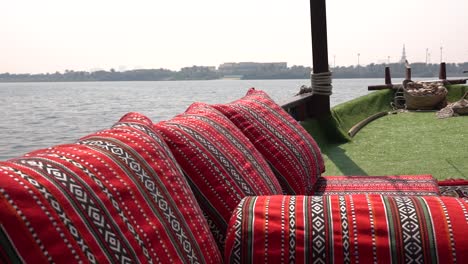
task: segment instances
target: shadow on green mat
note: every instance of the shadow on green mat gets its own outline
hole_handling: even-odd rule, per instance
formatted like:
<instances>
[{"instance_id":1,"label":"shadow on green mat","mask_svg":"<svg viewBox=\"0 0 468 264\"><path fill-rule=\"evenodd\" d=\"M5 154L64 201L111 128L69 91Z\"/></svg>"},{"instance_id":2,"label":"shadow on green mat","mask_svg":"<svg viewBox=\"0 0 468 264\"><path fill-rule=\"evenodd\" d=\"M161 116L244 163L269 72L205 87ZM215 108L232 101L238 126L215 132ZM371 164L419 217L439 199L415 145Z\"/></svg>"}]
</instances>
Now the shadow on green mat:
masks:
<instances>
[{"instance_id":1,"label":"shadow on green mat","mask_svg":"<svg viewBox=\"0 0 468 264\"><path fill-rule=\"evenodd\" d=\"M325 155L326 169L325 175L341 175L354 174L363 171L370 175L422 174L431 174L438 179L461 178L468 179L468 141L467 137L468 125L468 116L456 117L445 119L437 119L435 113L402 113L394 115L388 115L377 120L368 125L354 137L351 142L338 145L332 143L323 149Z\"/></svg>"},{"instance_id":2,"label":"shadow on green mat","mask_svg":"<svg viewBox=\"0 0 468 264\"><path fill-rule=\"evenodd\" d=\"M342 149L339 145L334 145L336 146L332 146L327 149L327 156L328 158L340 172L344 175L359 175L364 176L368 175L364 170L353 161L354 160L347 155L346 154L346 150Z\"/></svg>"}]
</instances>

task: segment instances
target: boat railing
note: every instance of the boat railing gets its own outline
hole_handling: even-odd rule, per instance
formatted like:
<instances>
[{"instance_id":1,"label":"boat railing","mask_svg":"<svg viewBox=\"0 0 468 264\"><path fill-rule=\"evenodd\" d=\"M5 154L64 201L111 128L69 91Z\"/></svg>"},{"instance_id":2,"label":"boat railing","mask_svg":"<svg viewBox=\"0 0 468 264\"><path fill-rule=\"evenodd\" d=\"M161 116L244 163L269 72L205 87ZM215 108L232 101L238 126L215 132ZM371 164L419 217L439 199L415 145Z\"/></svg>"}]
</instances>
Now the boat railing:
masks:
<instances>
[{"instance_id":1,"label":"boat railing","mask_svg":"<svg viewBox=\"0 0 468 264\"><path fill-rule=\"evenodd\" d=\"M307 115L307 107L308 102L312 100L313 93L305 93L303 94L299 94L282 103L282 108L285 110L292 116L297 120L301 121L305 120L308 116Z\"/></svg>"},{"instance_id":2,"label":"boat railing","mask_svg":"<svg viewBox=\"0 0 468 264\"><path fill-rule=\"evenodd\" d=\"M405 72L405 79L402 84L393 84L391 80L391 76L390 69L387 65L385 68L385 84L381 85L374 85L368 86L368 90L370 91L388 89L392 89L397 90L403 87L404 84L412 80L411 77L411 67L408 65ZM439 80L434 81L441 81L447 84L466 84L468 78L454 79L447 79L446 64L445 62L441 62L439 69ZM434 82L432 81L421 81L424 82ZM464 71L464 73L468 72L468 71Z\"/></svg>"}]
</instances>

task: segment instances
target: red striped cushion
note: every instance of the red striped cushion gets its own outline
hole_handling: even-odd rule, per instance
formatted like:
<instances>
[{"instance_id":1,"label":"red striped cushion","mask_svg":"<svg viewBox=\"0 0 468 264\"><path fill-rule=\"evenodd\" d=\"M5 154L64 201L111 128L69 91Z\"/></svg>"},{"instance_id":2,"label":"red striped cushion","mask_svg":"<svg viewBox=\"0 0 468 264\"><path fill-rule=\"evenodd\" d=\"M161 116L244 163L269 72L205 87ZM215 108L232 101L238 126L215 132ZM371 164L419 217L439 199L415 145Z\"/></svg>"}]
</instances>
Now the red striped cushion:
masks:
<instances>
[{"instance_id":1,"label":"red striped cushion","mask_svg":"<svg viewBox=\"0 0 468 264\"><path fill-rule=\"evenodd\" d=\"M152 120L135 113L127 115L111 129L101 131L83 138L75 144L62 145L38 151L0 164L0 258L11 262L44 263L50 262L61 263L81 262L100 263L160 262L165 263L175 262L218 263L222 261L220 253L199 207L181 171L163 140L150 126Z\"/></svg>"},{"instance_id":2,"label":"red striped cushion","mask_svg":"<svg viewBox=\"0 0 468 264\"><path fill-rule=\"evenodd\" d=\"M468 229L468 203L459 198L430 196L405 196L350 195L346 196L274 196L248 197L243 199L230 221L225 250L225 263L456 263L465 263L468 258L468 241L466 233Z\"/></svg>"},{"instance_id":3,"label":"red striped cushion","mask_svg":"<svg viewBox=\"0 0 468 264\"><path fill-rule=\"evenodd\" d=\"M252 88L248 92L246 96L238 100L228 104L221 104L212 106L224 114L253 142L255 146L263 155L272 167L279 181L286 193L291 194L311 194L313 191L313 186L317 179L325 169L322 155L319 148L313 138L307 133L303 127L269 97L265 92L256 90Z\"/></svg>"},{"instance_id":4,"label":"red striped cushion","mask_svg":"<svg viewBox=\"0 0 468 264\"><path fill-rule=\"evenodd\" d=\"M359 194L371 194L394 195L405 196L414 195L419 196L438 195L440 194L437 181L430 175L399 175L395 176L322 176L315 185L315 190L314 195L336 195Z\"/></svg>"},{"instance_id":5,"label":"red striped cushion","mask_svg":"<svg viewBox=\"0 0 468 264\"><path fill-rule=\"evenodd\" d=\"M188 108L186 112L170 120L156 124L155 128L165 139L185 173L197 198L199 203L207 218L215 238L222 250L228 221L233 211L242 198L246 196L281 194L281 187L266 162L255 148L236 126L220 113L206 104L196 103Z\"/></svg>"}]
</instances>

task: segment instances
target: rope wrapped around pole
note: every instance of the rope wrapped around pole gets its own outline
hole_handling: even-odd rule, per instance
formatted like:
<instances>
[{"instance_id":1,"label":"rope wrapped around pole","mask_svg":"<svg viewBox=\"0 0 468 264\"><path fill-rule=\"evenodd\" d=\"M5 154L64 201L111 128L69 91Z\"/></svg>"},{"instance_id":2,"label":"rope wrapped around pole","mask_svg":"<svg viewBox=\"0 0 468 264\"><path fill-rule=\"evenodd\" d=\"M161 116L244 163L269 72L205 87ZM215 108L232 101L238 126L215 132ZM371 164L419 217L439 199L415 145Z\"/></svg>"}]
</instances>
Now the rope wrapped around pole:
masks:
<instances>
[{"instance_id":1,"label":"rope wrapped around pole","mask_svg":"<svg viewBox=\"0 0 468 264\"><path fill-rule=\"evenodd\" d=\"M315 73L311 73L312 93L315 94L322 95L326 95L330 96L332 93L332 82L331 77L332 73L328 71L328 72Z\"/></svg>"}]
</instances>

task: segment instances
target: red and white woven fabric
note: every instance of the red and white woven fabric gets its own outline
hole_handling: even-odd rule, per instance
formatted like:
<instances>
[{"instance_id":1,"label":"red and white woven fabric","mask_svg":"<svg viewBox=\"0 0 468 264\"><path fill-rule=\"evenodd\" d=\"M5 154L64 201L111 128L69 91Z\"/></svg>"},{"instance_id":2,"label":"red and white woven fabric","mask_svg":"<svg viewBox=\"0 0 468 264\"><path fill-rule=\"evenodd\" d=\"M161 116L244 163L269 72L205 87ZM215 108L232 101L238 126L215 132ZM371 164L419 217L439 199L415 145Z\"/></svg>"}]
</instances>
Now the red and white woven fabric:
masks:
<instances>
[{"instance_id":1,"label":"red and white woven fabric","mask_svg":"<svg viewBox=\"0 0 468 264\"><path fill-rule=\"evenodd\" d=\"M179 167L164 141L151 127L152 121L136 112L125 115L112 129L101 131L83 138L75 144L62 145L33 152L28 155L0 163L0 262L25 263L179 263L220 263L222 258L206 221Z\"/></svg>"},{"instance_id":2,"label":"red and white woven fabric","mask_svg":"<svg viewBox=\"0 0 468 264\"><path fill-rule=\"evenodd\" d=\"M177 161L181 166L203 211L206 216L213 234L221 250L223 246L228 222L234 210L242 198L248 196L282 194L281 186L265 160L253 145L231 121L214 108L202 103L193 103L186 112L166 121L155 124L154 128L161 134L173 153Z\"/></svg>"},{"instance_id":3,"label":"red and white woven fabric","mask_svg":"<svg viewBox=\"0 0 468 264\"><path fill-rule=\"evenodd\" d=\"M256 90L252 88L248 91L246 96L228 104L218 104L212 106L229 118L250 140L270 164L286 194L312 194L314 184L325 169L323 158L320 150L315 141L305 129L284 110L269 97L265 92Z\"/></svg>"},{"instance_id":4,"label":"red and white woven fabric","mask_svg":"<svg viewBox=\"0 0 468 264\"><path fill-rule=\"evenodd\" d=\"M427 175L405 175L383 176L321 176L315 185L314 195L337 195L360 194L376 194L396 196L420 196L439 195L439 187L437 181L431 175L425 174Z\"/></svg>"},{"instance_id":5,"label":"red and white woven fabric","mask_svg":"<svg viewBox=\"0 0 468 264\"><path fill-rule=\"evenodd\" d=\"M462 199L450 197L426 196L347 195L345 196L271 196L249 197L243 199L231 218L225 247L225 263L464 263L468 258L468 215L467 211L468 203Z\"/></svg>"}]
</instances>

